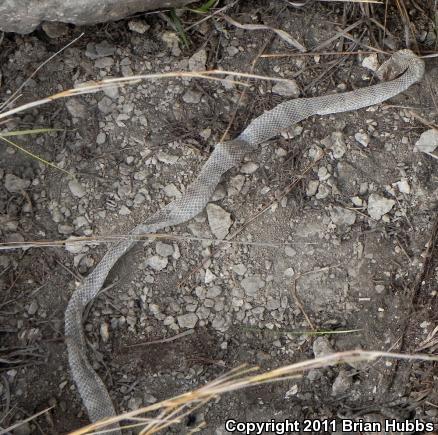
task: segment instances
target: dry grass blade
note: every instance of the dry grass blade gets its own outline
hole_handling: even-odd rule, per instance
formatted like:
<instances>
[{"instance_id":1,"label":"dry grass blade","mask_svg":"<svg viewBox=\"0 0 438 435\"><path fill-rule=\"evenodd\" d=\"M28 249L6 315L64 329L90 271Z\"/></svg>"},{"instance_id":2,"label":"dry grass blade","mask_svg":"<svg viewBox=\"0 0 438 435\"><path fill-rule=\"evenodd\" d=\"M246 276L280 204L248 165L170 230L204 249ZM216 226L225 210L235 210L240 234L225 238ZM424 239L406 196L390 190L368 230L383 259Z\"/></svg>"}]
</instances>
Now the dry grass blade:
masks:
<instances>
[{"instance_id":1,"label":"dry grass blade","mask_svg":"<svg viewBox=\"0 0 438 435\"><path fill-rule=\"evenodd\" d=\"M0 140L1 140L16 148L22 152L28 155L34 159L39 161L44 164L60 171L68 175L73 178L74 178L74 174L48 161L29 151L20 145L8 139L3 135L0 135Z\"/></svg>"},{"instance_id":2,"label":"dry grass blade","mask_svg":"<svg viewBox=\"0 0 438 435\"><path fill-rule=\"evenodd\" d=\"M74 431L69 435L81 435L93 433L106 433L105 428L115 423L125 421L135 421L137 426L139 416L146 413L159 412L158 418L150 420L154 423L148 424L141 433L146 434L152 434L164 429L178 422L189 413L208 402L226 393L270 382L282 381L301 376L303 371L332 366L347 362L372 361L381 358L408 360L438 361L438 356L433 356L421 354L404 354L376 351L368 351L354 350L331 354L311 360L304 361L256 374L252 374L257 368L240 367L198 389L146 407L103 420Z\"/></svg>"},{"instance_id":3,"label":"dry grass blade","mask_svg":"<svg viewBox=\"0 0 438 435\"><path fill-rule=\"evenodd\" d=\"M41 106L56 100L70 97L98 92L111 87L118 87L137 84L141 81L146 80L173 78L193 78L220 81L232 82L244 86L249 86L247 83L225 79L215 76L222 76L243 77L252 79L283 82L288 82L288 80L283 78L258 75L233 71L219 70L211 70L209 71L193 71L195 72L180 71L164 73L156 73L144 75L138 75L126 77L119 77L83 83L76 87L49 96L42 99L30 102L9 110L0 114L0 120L5 119L11 116L29 109Z\"/></svg>"},{"instance_id":4,"label":"dry grass blade","mask_svg":"<svg viewBox=\"0 0 438 435\"><path fill-rule=\"evenodd\" d=\"M51 410L54 407L49 407L33 415L26 419L16 423L9 427L5 429L0 429L0 435L8 434L16 429L17 429L24 424L31 421L40 416Z\"/></svg>"},{"instance_id":5,"label":"dry grass blade","mask_svg":"<svg viewBox=\"0 0 438 435\"><path fill-rule=\"evenodd\" d=\"M250 241L224 240L205 237L185 236L168 233L147 233L139 235L135 235L118 234L95 236L69 237L69 239L51 240L37 240L26 242L0 242L0 251L8 250L53 247L63 247L67 245L95 245L118 242L123 240L140 241L148 239L173 240L186 241L190 242L193 241L202 242L206 241L215 244L231 244L251 246L268 247L279 248L292 245L292 243L276 243L269 241Z\"/></svg>"},{"instance_id":6,"label":"dry grass blade","mask_svg":"<svg viewBox=\"0 0 438 435\"><path fill-rule=\"evenodd\" d=\"M283 40L300 51L305 53L307 50L306 48L289 34L283 30L274 28L266 25L256 24L242 24L236 21L230 17L226 15L221 16L229 23L236 27L246 30L269 30L273 32L279 36Z\"/></svg>"},{"instance_id":7,"label":"dry grass blade","mask_svg":"<svg viewBox=\"0 0 438 435\"><path fill-rule=\"evenodd\" d=\"M58 55L77 41L85 34L81 33L78 37L73 40L51 56L36 68L34 71L19 87L4 103L0 105L0 112L5 108L9 106L19 97L19 93L30 80L48 63Z\"/></svg>"}]
</instances>

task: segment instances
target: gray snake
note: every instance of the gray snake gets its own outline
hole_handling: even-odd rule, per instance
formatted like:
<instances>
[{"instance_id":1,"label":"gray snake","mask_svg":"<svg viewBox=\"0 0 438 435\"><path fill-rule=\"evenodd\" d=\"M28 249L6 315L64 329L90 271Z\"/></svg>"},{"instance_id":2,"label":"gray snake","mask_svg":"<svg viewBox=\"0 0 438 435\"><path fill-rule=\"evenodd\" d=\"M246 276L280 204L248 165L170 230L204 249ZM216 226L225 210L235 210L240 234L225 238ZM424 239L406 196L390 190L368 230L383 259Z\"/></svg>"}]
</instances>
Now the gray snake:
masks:
<instances>
[{"instance_id":1,"label":"gray snake","mask_svg":"<svg viewBox=\"0 0 438 435\"><path fill-rule=\"evenodd\" d=\"M86 354L86 342L82 326L82 315L87 304L97 296L108 274L115 264L136 242L140 234L153 233L166 227L178 225L191 219L203 210L224 173L239 164L246 154L257 149L258 145L270 139L294 124L313 115L323 115L355 110L380 103L406 90L413 84L421 80L424 73L424 62L409 50L402 50L397 52L380 67L379 75L397 76L391 80L349 92L310 98L301 98L284 102L254 119L236 139L217 144L195 180L188 187L183 195L152 215L143 223L136 226L124 240L112 245L99 263L74 292L68 304L65 314L65 331L69 362L73 378L92 422L115 415L115 410L104 383L89 363Z\"/></svg>"}]
</instances>

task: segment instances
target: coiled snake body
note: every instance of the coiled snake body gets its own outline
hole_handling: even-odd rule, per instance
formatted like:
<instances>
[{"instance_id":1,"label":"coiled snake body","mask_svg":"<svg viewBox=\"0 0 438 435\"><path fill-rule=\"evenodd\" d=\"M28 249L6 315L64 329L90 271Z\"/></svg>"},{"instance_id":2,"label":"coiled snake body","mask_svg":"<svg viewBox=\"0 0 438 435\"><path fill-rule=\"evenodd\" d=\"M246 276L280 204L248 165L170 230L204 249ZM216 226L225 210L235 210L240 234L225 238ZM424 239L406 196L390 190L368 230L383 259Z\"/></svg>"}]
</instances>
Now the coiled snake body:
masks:
<instances>
[{"instance_id":1,"label":"coiled snake body","mask_svg":"<svg viewBox=\"0 0 438 435\"><path fill-rule=\"evenodd\" d=\"M400 74L397 78L368 87L341 94L335 94L311 98L296 99L284 102L252 121L248 126L236 139L218 144L202 168L198 176L181 197L155 213L144 222L136 227L126 238L111 247L93 271L73 294L68 304L65 314L65 331L69 363L73 377L90 418L93 422L116 414L105 385L91 366L86 355L86 342L82 327L82 316L85 306L97 295L110 271L117 261L135 244L136 236L146 233L153 233L163 228L180 224L194 217L203 210L224 173L241 162L246 153L256 150L258 145L277 135L283 130L312 115L323 115L355 110L380 103L406 90L414 83L421 80L424 73L424 62L409 50L400 50L384 63L379 71L380 76Z\"/></svg>"}]
</instances>

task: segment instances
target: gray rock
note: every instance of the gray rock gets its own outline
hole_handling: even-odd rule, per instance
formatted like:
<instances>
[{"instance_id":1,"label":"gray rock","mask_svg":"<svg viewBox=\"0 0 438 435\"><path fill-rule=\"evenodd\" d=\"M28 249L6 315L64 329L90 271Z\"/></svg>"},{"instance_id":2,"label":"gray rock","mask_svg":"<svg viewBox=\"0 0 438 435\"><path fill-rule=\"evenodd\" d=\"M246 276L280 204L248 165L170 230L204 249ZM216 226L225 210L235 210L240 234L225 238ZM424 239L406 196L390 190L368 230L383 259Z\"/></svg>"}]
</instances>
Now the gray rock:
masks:
<instances>
[{"instance_id":1,"label":"gray rock","mask_svg":"<svg viewBox=\"0 0 438 435\"><path fill-rule=\"evenodd\" d=\"M117 86L111 86L103 89L103 93L107 96L113 100L117 100L119 96L119 87Z\"/></svg>"},{"instance_id":2,"label":"gray rock","mask_svg":"<svg viewBox=\"0 0 438 435\"><path fill-rule=\"evenodd\" d=\"M84 197L86 194L86 192L83 186L76 180L70 180L68 184L68 186L73 196L80 198Z\"/></svg>"},{"instance_id":3,"label":"gray rock","mask_svg":"<svg viewBox=\"0 0 438 435\"><path fill-rule=\"evenodd\" d=\"M297 251L291 247L289 246L285 246L284 250L286 255L289 257L294 257L297 253Z\"/></svg>"},{"instance_id":4,"label":"gray rock","mask_svg":"<svg viewBox=\"0 0 438 435\"><path fill-rule=\"evenodd\" d=\"M313 351L315 358L323 357L324 356L329 354L334 353L334 350L330 343L326 337L317 337L313 343Z\"/></svg>"},{"instance_id":5,"label":"gray rock","mask_svg":"<svg viewBox=\"0 0 438 435\"><path fill-rule=\"evenodd\" d=\"M60 224L59 226L58 224L58 232L61 234L65 235L69 235L73 233L74 229L71 225Z\"/></svg>"},{"instance_id":6,"label":"gray rock","mask_svg":"<svg viewBox=\"0 0 438 435\"><path fill-rule=\"evenodd\" d=\"M113 103L111 99L109 97L105 96L99 101L98 105L98 109L105 115L106 115L112 112L113 108Z\"/></svg>"},{"instance_id":7,"label":"gray rock","mask_svg":"<svg viewBox=\"0 0 438 435\"><path fill-rule=\"evenodd\" d=\"M214 299L220 295L222 291L220 287L218 286L212 286L207 290L206 297L212 299Z\"/></svg>"},{"instance_id":8,"label":"gray rock","mask_svg":"<svg viewBox=\"0 0 438 435\"><path fill-rule=\"evenodd\" d=\"M96 138L96 143L99 145L103 145L106 141L106 134L103 132L99 132Z\"/></svg>"},{"instance_id":9,"label":"gray rock","mask_svg":"<svg viewBox=\"0 0 438 435\"><path fill-rule=\"evenodd\" d=\"M239 194L242 189L245 181L245 177L242 175L238 175L236 176L231 178L229 182L228 191L228 196L233 196Z\"/></svg>"},{"instance_id":10,"label":"gray rock","mask_svg":"<svg viewBox=\"0 0 438 435\"><path fill-rule=\"evenodd\" d=\"M178 8L193 2L195 0L132 0L125 2L118 0L46 0L11 0L0 2L0 30L7 32L15 32L25 34L31 32L44 21L53 21L69 23L80 25L86 25L118 20L127 16L140 12L162 8Z\"/></svg>"},{"instance_id":11,"label":"gray rock","mask_svg":"<svg viewBox=\"0 0 438 435\"><path fill-rule=\"evenodd\" d=\"M206 69L207 54L205 49L202 49L198 51L189 59L189 70L192 71L202 71Z\"/></svg>"},{"instance_id":12,"label":"gray rock","mask_svg":"<svg viewBox=\"0 0 438 435\"><path fill-rule=\"evenodd\" d=\"M36 300L33 300L30 304L27 309L28 314L32 316L35 315L38 310L38 304Z\"/></svg>"},{"instance_id":13,"label":"gray rock","mask_svg":"<svg viewBox=\"0 0 438 435\"><path fill-rule=\"evenodd\" d=\"M265 284L265 283L259 276L255 275L244 278L241 282L241 286L249 296L256 296L259 289L263 288Z\"/></svg>"},{"instance_id":14,"label":"gray rock","mask_svg":"<svg viewBox=\"0 0 438 435\"><path fill-rule=\"evenodd\" d=\"M348 227L354 224L356 219L356 214L352 211L338 206L331 208L330 215L332 221L336 226L341 227Z\"/></svg>"},{"instance_id":15,"label":"gray rock","mask_svg":"<svg viewBox=\"0 0 438 435\"><path fill-rule=\"evenodd\" d=\"M389 212L393 207L395 205L395 201L384 197L374 193L369 196L368 207L368 213L370 217L376 220L381 220L382 216Z\"/></svg>"},{"instance_id":16,"label":"gray rock","mask_svg":"<svg viewBox=\"0 0 438 435\"><path fill-rule=\"evenodd\" d=\"M347 371L341 369L332 386L332 396L338 396L345 393L351 388L352 384L352 376L349 375Z\"/></svg>"},{"instance_id":17,"label":"gray rock","mask_svg":"<svg viewBox=\"0 0 438 435\"><path fill-rule=\"evenodd\" d=\"M274 93L282 96L289 97L293 97L295 98L299 96L300 92L299 88L295 80L288 80L287 82L285 81L278 82L273 86L272 91Z\"/></svg>"},{"instance_id":18,"label":"gray rock","mask_svg":"<svg viewBox=\"0 0 438 435\"><path fill-rule=\"evenodd\" d=\"M237 274L242 276L246 273L247 269L247 268L244 264L240 263L232 266L232 270Z\"/></svg>"},{"instance_id":19,"label":"gray rock","mask_svg":"<svg viewBox=\"0 0 438 435\"><path fill-rule=\"evenodd\" d=\"M184 94L182 98L185 103L192 104L197 104L200 102L202 95L200 92L189 89Z\"/></svg>"},{"instance_id":20,"label":"gray rock","mask_svg":"<svg viewBox=\"0 0 438 435\"><path fill-rule=\"evenodd\" d=\"M218 205L210 203L206 208L208 219L209 225L212 233L219 239L223 239L227 236L230 227L232 223L231 215L220 207Z\"/></svg>"},{"instance_id":21,"label":"gray rock","mask_svg":"<svg viewBox=\"0 0 438 435\"><path fill-rule=\"evenodd\" d=\"M156 255L149 257L146 261L147 266L151 267L152 269L156 271L160 271L167 267L168 261L167 257L161 257L157 255Z\"/></svg>"},{"instance_id":22,"label":"gray rock","mask_svg":"<svg viewBox=\"0 0 438 435\"><path fill-rule=\"evenodd\" d=\"M48 36L53 39L59 38L67 34L69 30L67 25L57 22L46 22L42 24L42 28L43 30L47 35Z\"/></svg>"},{"instance_id":23,"label":"gray rock","mask_svg":"<svg viewBox=\"0 0 438 435\"><path fill-rule=\"evenodd\" d=\"M156 252L159 256L164 257L168 257L173 255L174 251L174 250L173 246L159 241L156 245Z\"/></svg>"},{"instance_id":24,"label":"gray rock","mask_svg":"<svg viewBox=\"0 0 438 435\"><path fill-rule=\"evenodd\" d=\"M24 190L30 185L30 181L28 180L22 179L12 174L6 174L4 182L5 188L11 193L19 193Z\"/></svg>"},{"instance_id":25,"label":"gray rock","mask_svg":"<svg viewBox=\"0 0 438 435\"><path fill-rule=\"evenodd\" d=\"M177 317L177 320L180 327L183 328L189 329L194 328L198 320L197 314L193 313L187 313L189 314L182 315Z\"/></svg>"},{"instance_id":26,"label":"gray rock","mask_svg":"<svg viewBox=\"0 0 438 435\"><path fill-rule=\"evenodd\" d=\"M112 67L114 65L114 61L112 57L104 57L96 60L95 63L94 62L96 68L103 69Z\"/></svg>"},{"instance_id":27,"label":"gray rock","mask_svg":"<svg viewBox=\"0 0 438 435\"><path fill-rule=\"evenodd\" d=\"M96 44L92 42L88 43L86 49L85 55L91 59L95 60L96 59L113 55L115 52L115 47L108 42L105 40Z\"/></svg>"}]
</instances>

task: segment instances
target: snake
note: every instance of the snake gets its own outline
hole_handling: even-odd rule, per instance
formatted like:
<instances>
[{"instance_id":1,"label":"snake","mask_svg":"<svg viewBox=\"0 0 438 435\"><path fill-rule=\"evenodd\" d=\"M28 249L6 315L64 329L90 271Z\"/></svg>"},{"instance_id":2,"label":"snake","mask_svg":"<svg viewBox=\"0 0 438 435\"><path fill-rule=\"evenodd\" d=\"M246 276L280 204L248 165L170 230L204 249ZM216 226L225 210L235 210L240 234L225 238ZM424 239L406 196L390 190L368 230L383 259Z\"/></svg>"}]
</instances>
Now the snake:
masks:
<instances>
[{"instance_id":1,"label":"snake","mask_svg":"<svg viewBox=\"0 0 438 435\"><path fill-rule=\"evenodd\" d=\"M95 422L117 414L105 384L90 364L87 355L87 344L83 329L83 314L86 307L99 293L109 273L119 259L127 253L136 243L141 235L154 233L164 228L181 224L191 219L203 211L223 175L230 169L239 165L246 154L256 151L259 145L275 137L295 124L311 116L320 115L327 115L356 110L381 103L405 91L412 85L423 78L425 66L423 60L410 50L406 49L395 52L377 71L378 78L385 81L365 87L346 92L306 98L297 98L283 102L254 119L236 138L217 144L197 176L181 196L160 209L134 228L129 234L120 241L112 244L94 269L74 291L68 303L65 313L65 337L71 374L91 421Z\"/></svg>"}]
</instances>

